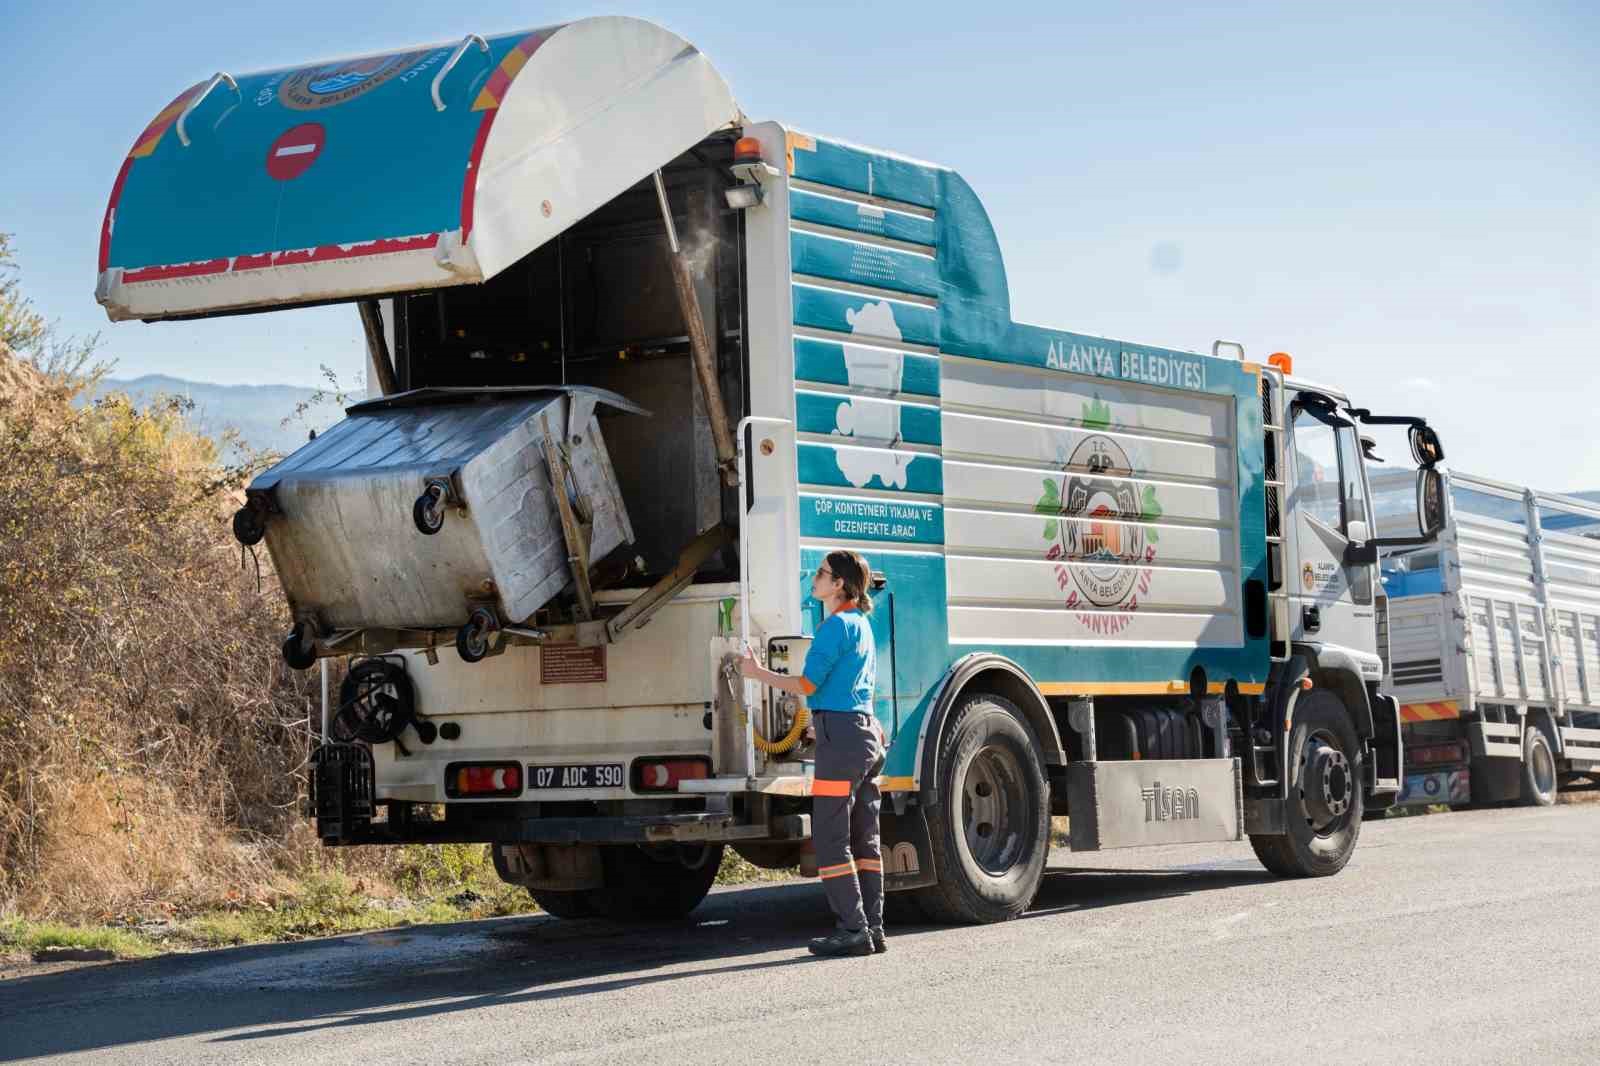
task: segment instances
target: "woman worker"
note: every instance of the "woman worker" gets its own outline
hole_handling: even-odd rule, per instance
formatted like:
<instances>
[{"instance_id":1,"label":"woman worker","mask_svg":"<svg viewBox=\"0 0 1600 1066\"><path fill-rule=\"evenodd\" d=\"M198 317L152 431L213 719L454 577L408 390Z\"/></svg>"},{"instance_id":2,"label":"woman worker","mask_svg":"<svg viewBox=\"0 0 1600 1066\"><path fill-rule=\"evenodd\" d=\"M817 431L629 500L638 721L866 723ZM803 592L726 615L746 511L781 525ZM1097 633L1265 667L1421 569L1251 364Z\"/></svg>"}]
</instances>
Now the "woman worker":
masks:
<instances>
[{"instance_id":1,"label":"woman worker","mask_svg":"<svg viewBox=\"0 0 1600 1066\"><path fill-rule=\"evenodd\" d=\"M876 681L875 644L867 614L873 609L867 589L872 575L867 560L857 552L833 551L813 575L812 595L825 606L827 617L816 632L800 676L779 675L762 667L748 647L741 665L742 674L778 690L807 697L817 741L814 770L812 827L821 879L830 905L838 919L835 933L811 940L809 951L818 956L862 956L886 951L883 923L883 880L879 838L880 794L876 779L884 764L884 741L871 708Z\"/></svg>"}]
</instances>

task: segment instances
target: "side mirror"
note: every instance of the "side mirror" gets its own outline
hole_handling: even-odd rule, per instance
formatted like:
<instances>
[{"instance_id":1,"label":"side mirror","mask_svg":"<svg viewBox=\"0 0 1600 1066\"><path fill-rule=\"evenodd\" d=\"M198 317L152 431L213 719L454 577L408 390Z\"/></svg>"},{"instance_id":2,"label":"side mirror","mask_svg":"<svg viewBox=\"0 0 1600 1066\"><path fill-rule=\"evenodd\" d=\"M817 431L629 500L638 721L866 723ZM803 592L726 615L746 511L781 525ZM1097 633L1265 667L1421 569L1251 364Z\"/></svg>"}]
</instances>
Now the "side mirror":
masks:
<instances>
[{"instance_id":1,"label":"side mirror","mask_svg":"<svg viewBox=\"0 0 1600 1066\"><path fill-rule=\"evenodd\" d=\"M1345 547L1344 560L1346 566L1367 565L1375 564L1378 560L1378 543L1372 540L1366 521L1352 520L1347 523L1346 531L1348 543Z\"/></svg>"},{"instance_id":2,"label":"side mirror","mask_svg":"<svg viewBox=\"0 0 1600 1066\"><path fill-rule=\"evenodd\" d=\"M1425 466L1418 471L1417 486L1417 510L1421 536L1430 539L1436 537L1446 524L1443 475L1431 466Z\"/></svg>"},{"instance_id":3,"label":"side mirror","mask_svg":"<svg viewBox=\"0 0 1600 1066\"><path fill-rule=\"evenodd\" d=\"M1413 424L1410 429L1408 435L1413 458L1418 466L1424 468L1431 468L1444 459L1444 452L1437 433L1430 427L1424 424Z\"/></svg>"}]
</instances>

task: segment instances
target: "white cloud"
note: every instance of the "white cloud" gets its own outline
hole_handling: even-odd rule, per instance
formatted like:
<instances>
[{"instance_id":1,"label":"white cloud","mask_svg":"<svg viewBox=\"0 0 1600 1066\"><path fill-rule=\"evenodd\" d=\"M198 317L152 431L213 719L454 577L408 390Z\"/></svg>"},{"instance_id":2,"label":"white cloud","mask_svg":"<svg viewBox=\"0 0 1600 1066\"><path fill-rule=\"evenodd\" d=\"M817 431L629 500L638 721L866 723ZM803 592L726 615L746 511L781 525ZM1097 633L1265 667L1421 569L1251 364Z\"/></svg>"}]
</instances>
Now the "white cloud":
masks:
<instances>
[{"instance_id":1,"label":"white cloud","mask_svg":"<svg viewBox=\"0 0 1600 1066\"><path fill-rule=\"evenodd\" d=\"M1438 392L1441 388L1440 384L1431 378L1423 377L1411 377L1398 382L1399 389L1428 392Z\"/></svg>"}]
</instances>

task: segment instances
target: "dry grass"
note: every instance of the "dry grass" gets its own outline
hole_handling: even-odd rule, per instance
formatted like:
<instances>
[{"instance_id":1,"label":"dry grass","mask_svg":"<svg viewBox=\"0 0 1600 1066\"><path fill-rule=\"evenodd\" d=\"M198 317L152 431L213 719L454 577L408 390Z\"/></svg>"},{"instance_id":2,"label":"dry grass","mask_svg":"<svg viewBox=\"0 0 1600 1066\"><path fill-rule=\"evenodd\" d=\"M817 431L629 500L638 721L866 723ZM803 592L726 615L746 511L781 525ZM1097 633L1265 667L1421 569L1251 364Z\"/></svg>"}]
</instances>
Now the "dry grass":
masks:
<instances>
[{"instance_id":1,"label":"dry grass","mask_svg":"<svg viewBox=\"0 0 1600 1066\"><path fill-rule=\"evenodd\" d=\"M315 935L424 921L478 917L532 909L526 892L499 883L483 845L323 850L301 812L314 694L306 675L287 670L277 649L290 620L266 557L241 556L228 524L250 467L220 467L215 446L186 430L178 402L140 410L117 398L85 407L74 403L90 382L72 366L53 370L10 356L0 344L0 553L0 920L10 922L0 948L60 935L87 941L141 929L136 943L183 947ZM731 854L723 882L753 877Z\"/></svg>"},{"instance_id":2,"label":"dry grass","mask_svg":"<svg viewBox=\"0 0 1600 1066\"><path fill-rule=\"evenodd\" d=\"M141 411L120 400L74 406L89 380L69 372L52 373L0 352L0 548L0 911L72 920L196 907L273 882L305 858L294 856L301 767L308 747L310 687L282 666L276 647L288 620L264 559L261 576L231 541L229 493L248 471L219 468L213 444L185 430L178 402Z\"/></svg>"}]
</instances>

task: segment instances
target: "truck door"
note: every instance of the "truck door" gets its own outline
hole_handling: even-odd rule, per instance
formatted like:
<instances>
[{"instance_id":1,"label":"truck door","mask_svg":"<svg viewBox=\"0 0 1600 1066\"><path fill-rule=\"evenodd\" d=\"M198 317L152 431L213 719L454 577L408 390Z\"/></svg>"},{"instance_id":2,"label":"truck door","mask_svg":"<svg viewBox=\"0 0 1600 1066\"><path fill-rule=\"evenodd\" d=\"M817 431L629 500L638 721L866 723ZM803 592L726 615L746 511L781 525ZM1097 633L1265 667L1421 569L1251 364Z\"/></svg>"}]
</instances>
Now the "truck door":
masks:
<instances>
[{"instance_id":1,"label":"truck door","mask_svg":"<svg viewBox=\"0 0 1600 1066\"><path fill-rule=\"evenodd\" d=\"M1287 576L1291 586L1292 640L1343 647L1361 663L1363 676L1371 681L1381 678L1381 661L1376 651L1375 578L1373 563L1351 558L1352 531L1361 543L1373 536L1359 441L1354 426L1326 406L1296 401L1291 407L1292 477L1290 497L1296 553Z\"/></svg>"}]
</instances>

